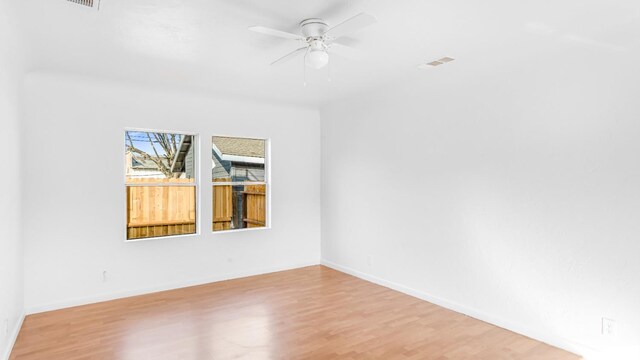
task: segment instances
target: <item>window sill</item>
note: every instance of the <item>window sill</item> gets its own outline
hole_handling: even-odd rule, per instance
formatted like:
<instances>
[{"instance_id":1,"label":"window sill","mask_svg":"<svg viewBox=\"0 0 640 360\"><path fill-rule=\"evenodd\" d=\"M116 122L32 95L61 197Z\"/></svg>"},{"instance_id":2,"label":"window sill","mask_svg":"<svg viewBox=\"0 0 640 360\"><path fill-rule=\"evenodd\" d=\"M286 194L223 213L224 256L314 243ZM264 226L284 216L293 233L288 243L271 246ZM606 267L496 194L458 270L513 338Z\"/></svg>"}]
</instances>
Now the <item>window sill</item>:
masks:
<instances>
[{"instance_id":1,"label":"window sill","mask_svg":"<svg viewBox=\"0 0 640 360\"><path fill-rule=\"evenodd\" d=\"M265 226L267 227L247 228L237 229L223 230L217 231L213 231L210 233L214 235L223 234L236 233L252 231L269 230L271 229L271 226Z\"/></svg>"},{"instance_id":2,"label":"window sill","mask_svg":"<svg viewBox=\"0 0 640 360\"><path fill-rule=\"evenodd\" d=\"M175 235L156 237L145 238L135 239L129 239L131 240L125 239L124 242L127 243L132 243L150 241L164 240L167 239L186 238L193 237L201 235L200 233L195 233L193 234L187 234Z\"/></svg>"}]
</instances>

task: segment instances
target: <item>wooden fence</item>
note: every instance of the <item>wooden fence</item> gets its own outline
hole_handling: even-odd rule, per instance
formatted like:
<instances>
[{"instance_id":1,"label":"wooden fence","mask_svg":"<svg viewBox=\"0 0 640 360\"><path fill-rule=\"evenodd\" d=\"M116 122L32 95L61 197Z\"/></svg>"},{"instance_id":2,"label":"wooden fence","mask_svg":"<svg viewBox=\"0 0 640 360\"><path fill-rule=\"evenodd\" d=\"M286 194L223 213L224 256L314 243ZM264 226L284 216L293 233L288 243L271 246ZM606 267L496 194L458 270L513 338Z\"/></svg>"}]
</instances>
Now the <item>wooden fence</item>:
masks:
<instances>
[{"instance_id":1,"label":"wooden fence","mask_svg":"<svg viewBox=\"0 0 640 360\"><path fill-rule=\"evenodd\" d=\"M229 230L233 228L234 218L234 204L242 203L242 216L239 221L236 221L236 226L241 228L245 227L247 228L262 227L266 226L266 185L245 185L243 191L239 193L233 191L233 186L229 185L213 185L213 222L212 227L213 231ZM228 182L232 179L215 179L214 182ZM243 196L239 200L237 196Z\"/></svg>"},{"instance_id":2,"label":"wooden fence","mask_svg":"<svg viewBox=\"0 0 640 360\"><path fill-rule=\"evenodd\" d=\"M149 186L127 186L127 238L132 239L187 234L193 234L196 230L195 222L196 216L196 186L153 186L158 183L190 183L194 180L186 179L127 179L127 184L149 184Z\"/></svg>"},{"instance_id":3,"label":"wooden fence","mask_svg":"<svg viewBox=\"0 0 640 360\"><path fill-rule=\"evenodd\" d=\"M162 183L192 183L190 179L143 179L128 179L126 183L137 186L127 186L127 239L137 239L162 236L192 234L196 232L196 186L162 186ZM213 214L212 227L213 231L228 230L234 228L253 228L266 226L266 185L246 185L242 191L234 193L232 185L213 186ZM242 210L234 209L234 205L242 204ZM218 179L214 181L227 182L231 179ZM234 210L241 212L241 214L234 214ZM232 225L236 219L236 226Z\"/></svg>"}]
</instances>

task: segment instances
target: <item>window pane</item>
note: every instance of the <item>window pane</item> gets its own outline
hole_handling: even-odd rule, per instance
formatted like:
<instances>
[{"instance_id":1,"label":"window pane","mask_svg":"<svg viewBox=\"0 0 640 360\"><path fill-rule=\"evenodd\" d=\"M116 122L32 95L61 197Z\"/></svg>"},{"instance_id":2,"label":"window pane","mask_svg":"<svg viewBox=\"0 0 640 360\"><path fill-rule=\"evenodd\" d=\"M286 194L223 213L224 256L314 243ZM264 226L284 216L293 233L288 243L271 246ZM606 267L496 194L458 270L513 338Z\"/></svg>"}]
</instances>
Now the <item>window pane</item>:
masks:
<instances>
[{"instance_id":1,"label":"window pane","mask_svg":"<svg viewBox=\"0 0 640 360\"><path fill-rule=\"evenodd\" d=\"M195 177L194 144L194 136L170 133L135 131L125 131L125 158L127 183L144 181L149 182L157 182L163 179L190 179L192 183Z\"/></svg>"},{"instance_id":2,"label":"window pane","mask_svg":"<svg viewBox=\"0 0 640 360\"><path fill-rule=\"evenodd\" d=\"M214 231L262 227L266 227L266 185L213 185L213 222L212 227Z\"/></svg>"},{"instance_id":3,"label":"window pane","mask_svg":"<svg viewBox=\"0 0 640 360\"><path fill-rule=\"evenodd\" d=\"M127 240L186 234L194 234L196 230L195 222L196 218L196 186L128 186L127 191Z\"/></svg>"},{"instance_id":4,"label":"window pane","mask_svg":"<svg viewBox=\"0 0 640 360\"><path fill-rule=\"evenodd\" d=\"M226 181L237 182L250 181L265 182L265 153L266 141L262 139L256 139L214 136L212 139L212 161L213 165L212 174L213 181Z\"/></svg>"}]
</instances>

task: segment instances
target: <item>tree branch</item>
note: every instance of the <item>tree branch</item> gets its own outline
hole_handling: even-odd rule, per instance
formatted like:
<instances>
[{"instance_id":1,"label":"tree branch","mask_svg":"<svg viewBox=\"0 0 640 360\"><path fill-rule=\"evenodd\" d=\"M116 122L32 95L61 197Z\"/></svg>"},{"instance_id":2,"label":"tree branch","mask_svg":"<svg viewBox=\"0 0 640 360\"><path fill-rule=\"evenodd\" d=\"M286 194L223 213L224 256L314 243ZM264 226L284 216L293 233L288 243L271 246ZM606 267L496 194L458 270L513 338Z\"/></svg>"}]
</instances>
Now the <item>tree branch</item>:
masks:
<instances>
[{"instance_id":1,"label":"tree branch","mask_svg":"<svg viewBox=\"0 0 640 360\"><path fill-rule=\"evenodd\" d=\"M149 133L146 133L147 137L156 156L155 158L151 156L147 153L135 147L128 131L126 134L129 144L127 147L129 151L138 155L143 159L154 163L159 171L168 178L174 177L174 175L162 160L157 151Z\"/></svg>"},{"instance_id":2,"label":"tree branch","mask_svg":"<svg viewBox=\"0 0 640 360\"><path fill-rule=\"evenodd\" d=\"M166 167L162 161L162 158L158 157L153 157L141 150L131 146L129 146L129 150L133 153L140 155L144 160L151 161L155 164L158 170L162 172L165 177L169 178L173 177L173 175L170 170L166 168Z\"/></svg>"}]
</instances>

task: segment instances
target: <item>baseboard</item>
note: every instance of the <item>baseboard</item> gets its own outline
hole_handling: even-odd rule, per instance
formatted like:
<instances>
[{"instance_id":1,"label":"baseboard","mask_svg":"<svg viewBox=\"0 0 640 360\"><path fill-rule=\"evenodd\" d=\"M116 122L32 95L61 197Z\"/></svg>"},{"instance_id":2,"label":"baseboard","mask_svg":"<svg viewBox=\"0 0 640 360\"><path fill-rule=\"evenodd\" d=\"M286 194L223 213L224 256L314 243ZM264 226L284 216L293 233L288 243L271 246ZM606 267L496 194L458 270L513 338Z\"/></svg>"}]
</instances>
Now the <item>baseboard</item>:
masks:
<instances>
[{"instance_id":1,"label":"baseboard","mask_svg":"<svg viewBox=\"0 0 640 360\"><path fill-rule=\"evenodd\" d=\"M166 284L154 287L98 295L72 299L65 301L33 306L26 309L26 314L28 315L78 306L113 300L158 292L178 289L240 278L277 272L296 269L310 266L319 265L319 261L294 264L278 267L274 267L216 276L190 281Z\"/></svg>"},{"instance_id":2,"label":"baseboard","mask_svg":"<svg viewBox=\"0 0 640 360\"><path fill-rule=\"evenodd\" d=\"M561 337L553 336L531 328L521 324L517 324L494 315L483 312L412 288L390 281L326 260L322 260L321 264L336 270L359 278L403 293L451 310L511 331L545 343L581 356L587 359L600 359L602 356L597 350Z\"/></svg>"},{"instance_id":3,"label":"baseboard","mask_svg":"<svg viewBox=\"0 0 640 360\"><path fill-rule=\"evenodd\" d=\"M16 341L20 331L26 315L23 313L19 318L17 323L13 330L11 335L10 340L7 345L7 348L1 359L2 360L9 360L11 353Z\"/></svg>"}]
</instances>

